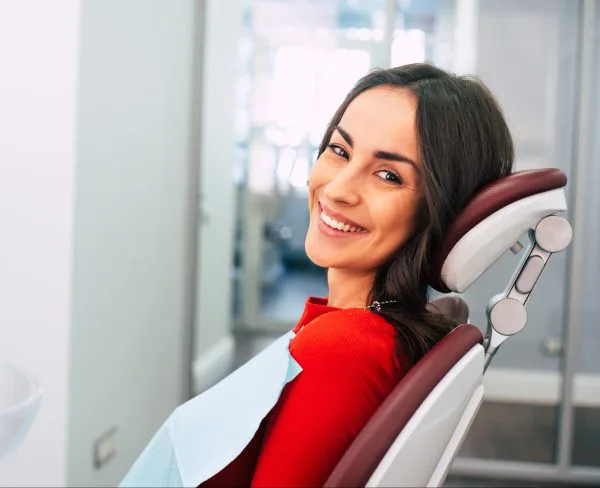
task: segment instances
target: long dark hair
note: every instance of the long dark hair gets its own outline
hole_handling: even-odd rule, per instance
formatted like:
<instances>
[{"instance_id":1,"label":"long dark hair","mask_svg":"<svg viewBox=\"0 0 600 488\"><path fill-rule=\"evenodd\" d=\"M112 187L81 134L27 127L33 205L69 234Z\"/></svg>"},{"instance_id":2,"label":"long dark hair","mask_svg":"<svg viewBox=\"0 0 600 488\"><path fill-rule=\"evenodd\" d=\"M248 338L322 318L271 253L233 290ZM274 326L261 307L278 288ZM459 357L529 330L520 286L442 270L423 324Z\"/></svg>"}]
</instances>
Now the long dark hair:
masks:
<instances>
[{"instance_id":1,"label":"long dark hair","mask_svg":"<svg viewBox=\"0 0 600 488\"><path fill-rule=\"evenodd\" d=\"M370 302L396 300L396 303L383 307L379 314L395 327L398 335L398 358L407 357L410 366L420 359L434 344L457 325L443 316L427 310L428 292L433 270L431 266L432 255L440 244L450 224L476 191L488 182L507 175L512 171L514 152L512 138L500 108L490 91L478 80L472 77L457 76L428 64L412 64L390 69L375 70L361 79L348 94L328 125L319 149L319 156L326 149L334 129L339 123L349 104L360 94L369 89L382 85L410 90L417 98L416 125L422 163L421 179L424 193L418 212L416 231L388 261L377 270L369 298Z\"/></svg>"}]
</instances>

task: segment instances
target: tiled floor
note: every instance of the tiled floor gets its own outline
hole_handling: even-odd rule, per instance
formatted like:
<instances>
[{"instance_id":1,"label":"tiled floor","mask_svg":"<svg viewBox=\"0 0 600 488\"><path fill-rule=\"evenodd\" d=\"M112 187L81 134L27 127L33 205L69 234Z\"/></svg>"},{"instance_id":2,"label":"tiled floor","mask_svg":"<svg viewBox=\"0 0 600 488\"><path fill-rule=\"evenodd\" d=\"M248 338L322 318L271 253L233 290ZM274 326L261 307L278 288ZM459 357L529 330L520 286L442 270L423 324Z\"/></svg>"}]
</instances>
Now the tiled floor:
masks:
<instances>
[{"instance_id":1,"label":"tiled floor","mask_svg":"<svg viewBox=\"0 0 600 488\"><path fill-rule=\"evenodd\" d=\"M494 402L485 402L479 411L461 451L462 456L486 459L498 459L553 464L557 449L557 427L560 410L558 406L529 405ZM572 461L575 466L600 467L600 409L594 408L577 407L575 410Z\"/></svg>"},{"instance_id":2,"label":"tiled floor","mask_svg":"<svg viewBox=\"0 0 600 488\"><path fill-rule=\"evenodd\" d=\"M445 482L444 487L461 488L518 488L569 488L574 486L572 484L546 483L508 480L481 478L473 478L453 476L449 476Z\"/></svg>"}]
</instances>

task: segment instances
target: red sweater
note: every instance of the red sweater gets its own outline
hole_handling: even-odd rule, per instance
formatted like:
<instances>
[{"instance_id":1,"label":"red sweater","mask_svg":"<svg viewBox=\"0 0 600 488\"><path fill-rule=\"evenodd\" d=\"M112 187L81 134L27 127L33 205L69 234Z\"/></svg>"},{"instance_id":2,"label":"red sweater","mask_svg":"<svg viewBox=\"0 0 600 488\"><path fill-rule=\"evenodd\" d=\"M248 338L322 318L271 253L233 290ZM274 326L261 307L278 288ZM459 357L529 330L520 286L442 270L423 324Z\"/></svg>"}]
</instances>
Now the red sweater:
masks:
<instances>
[{"instance_id":1,"label":"red sweater","mask_svg":"<svg viewBox=\"0 0 600 488\"><path fill-rule=\"evenodd\" d=\"M276 487L296 486L301 487L322 486L354 439L403 374L396 358L396 341L393 327L380 316L364 309L339 309L327 306L327 299L309 298L302 316L294 331L297 335L290 344L290 352L304 370L285 387L276 405L262 423L255 437L240 455L223 470L202 484L203 488L231 486Z\"/></svg>"}]
</instances>

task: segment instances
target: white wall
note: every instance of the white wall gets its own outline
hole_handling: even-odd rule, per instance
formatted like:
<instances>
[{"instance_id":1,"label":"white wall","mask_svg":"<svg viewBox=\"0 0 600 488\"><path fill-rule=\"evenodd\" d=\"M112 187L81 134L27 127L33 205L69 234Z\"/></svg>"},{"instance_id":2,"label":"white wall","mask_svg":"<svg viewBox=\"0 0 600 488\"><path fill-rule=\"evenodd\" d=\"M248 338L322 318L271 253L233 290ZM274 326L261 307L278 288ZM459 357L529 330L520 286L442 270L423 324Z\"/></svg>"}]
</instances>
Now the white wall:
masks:
<instances>
[{"instance_id":1,"label":"white wall","mask_svg":"<svg viewBox=\"0 0 600 488\"><path fill-rule=\"evenodd\" d=\"M82 5L82 31L77 150L78 154L74 242L70 438L68 481L71 486L113 485L117 483L159 426L186 395L185 380L189 367L187 328L191 327L187 310L189 303L188 285L192 231L194 227L190 179L195 173L189 151L192 119L194 40L194 0L167 1L161 0L85 0ZM112 427L117 429L117 456L98 471L93 467L93 443Z\"/></svg>"},{"instance_id":2,"label":"white wall","mask_svg":"<svg viewBox=\"0 0 600 488\"><path fill-rule=\"evenodd\" d=\"M65 0L58 2L23 0L0 0L0 293L0 356L23 365L37 375L45 390L40 412L26 441L10 462L0 467L0 486L115 486L161 422L185 398L191 353L191 289L197 153L192 155L194 122L195 0L168 2L161 0ZM93 466L93 442L113 426L117 428L117 455L98 471Z\"/></svg>"},{"instance_id":3,"label":"white wall","mask_svg":"<svg viewBox=\"0 0 600 488\"><path fill-rule=\"evenodd\" d=\"M238 48L241 31L242 1L205 0L205 20L203 73L200 192L203 221L198 239L195 348L196 356L194 367L196 391L201 391L228 372L234 344L231 334L231 326L233 242L235 213L235 190L233 182L233 171L235 157L235 85L238 74Z\"/></svg>"},{"instance_id":4,"label":"white wall","mask_svg":"<svg viewBox=\"0 0 600 488\"><path fill-rule=\"evenodd\" d=\"M43 385L45 392L40 410L29 436L10 462L0 466L0 486L64 486L66 478L68 376L69 350L69 318L71 303L71 252L74 172L75 168L75 94L77 81L80 16L80 0L53 2L29 0L10 1L0 0L0 353L0 357L13 361L32 371Z\"/></svg>"}]
</instances>

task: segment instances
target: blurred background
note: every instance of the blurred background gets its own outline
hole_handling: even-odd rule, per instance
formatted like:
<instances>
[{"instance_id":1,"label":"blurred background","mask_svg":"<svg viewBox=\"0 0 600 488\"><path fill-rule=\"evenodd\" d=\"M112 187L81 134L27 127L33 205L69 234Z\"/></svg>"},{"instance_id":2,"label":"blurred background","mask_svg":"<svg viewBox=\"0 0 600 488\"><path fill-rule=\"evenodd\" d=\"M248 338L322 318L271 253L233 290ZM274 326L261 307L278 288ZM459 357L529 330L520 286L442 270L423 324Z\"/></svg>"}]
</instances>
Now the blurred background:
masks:
<instances>
[{"instance_id":1,"label":"blurred background","mask_svg":"<svg viewBox=\"0 0 600 488\"><path fill-rule=\"evenodd\" d=\"M428 61L455 72L478 75L498 97L514 136L518 168L560 167L569 177L568 196L583 195L584 206L571 205L568 216L575 229L575 245L552 259L529 302L529 325L500 350L485 378L486 399L448 479L448 486L600 485L600 302L596 296L600 283L600 0L60 0L0 0L0 356L33 371L45 389L42 405L28 438L13 457L0 465L0 486L115 486L160 425L178 404L207 388L296 324L307 296L326 296L325 272L311 265L303 250L308 223L306 182L326 123L355 81L372 68ZM485 305L505 287L520 257L507 253L464 296L471 309L471 321L486 329Z\"/></svg>"}]
</instances>

